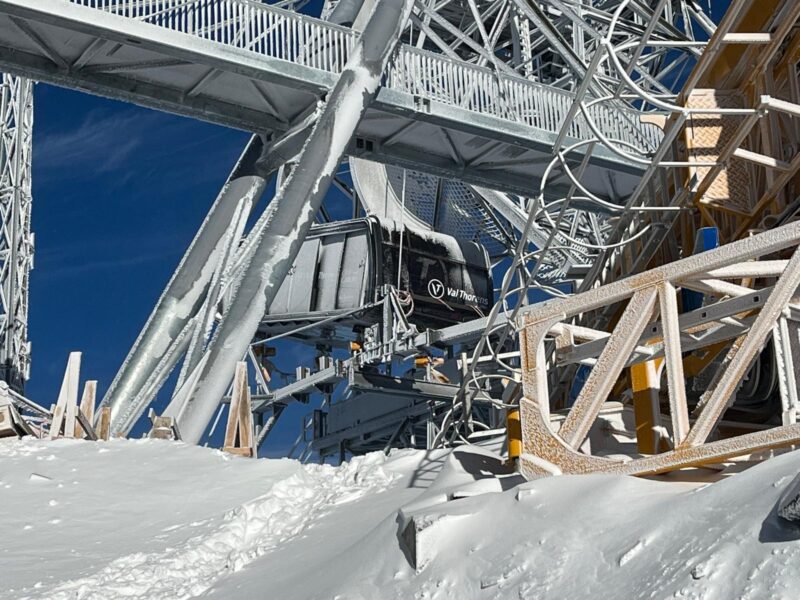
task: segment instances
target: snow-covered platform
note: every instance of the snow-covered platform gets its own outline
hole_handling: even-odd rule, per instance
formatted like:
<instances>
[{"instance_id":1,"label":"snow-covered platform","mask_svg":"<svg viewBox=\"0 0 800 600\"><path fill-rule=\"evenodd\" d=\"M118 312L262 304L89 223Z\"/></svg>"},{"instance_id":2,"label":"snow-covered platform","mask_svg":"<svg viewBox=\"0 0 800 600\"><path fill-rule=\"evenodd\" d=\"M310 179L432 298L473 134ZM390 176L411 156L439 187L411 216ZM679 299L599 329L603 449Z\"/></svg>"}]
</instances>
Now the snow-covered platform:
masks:
<instances>
[{"instance_id":1,"label":"snow-covered platform","mask_svg":"<svg viewBox=\"0 0 800 600\"><path fill-rule=\"evenodd\" d=\"M304 465L288 460L249 460L198 447L157 440L107 442L12 440L0 442L0 561L3 577L0 598L97 599L170 599L189 598L305 600L315 598L361 599L412 598L468 599L571 598L796 598L800 572L800 528L776 516L778 502L800 469L800 452L788 453L711 484L665 482L608 475L554 477L523 483L491 452L473 447L447 451L403 451L359 457L340 467ZM401 540L410 523L418 529L412 558Z\"/></svg>"}]
</instances>

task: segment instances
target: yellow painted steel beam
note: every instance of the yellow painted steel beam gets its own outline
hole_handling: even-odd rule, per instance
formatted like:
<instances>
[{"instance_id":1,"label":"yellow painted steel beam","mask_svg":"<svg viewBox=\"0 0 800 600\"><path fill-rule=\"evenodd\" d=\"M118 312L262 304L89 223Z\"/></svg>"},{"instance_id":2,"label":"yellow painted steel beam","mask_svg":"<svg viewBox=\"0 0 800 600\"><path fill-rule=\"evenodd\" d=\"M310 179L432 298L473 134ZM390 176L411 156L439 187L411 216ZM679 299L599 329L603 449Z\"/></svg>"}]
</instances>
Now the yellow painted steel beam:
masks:
<instances>
[{"instance_id":1,"label":"yellow painted steel beam","mask_svg":"<svg viewBox=\"0 0 800 600\"><path fill-rule=\"evenodd\" d=\"M658 453L659 436L656 428L660 426L660 411L658 369L658 363L664 359L657 359L632 365L629 370L633 397L634 416L636 429L637 447L640 454L654 454Z\"/></svg>"},{"instance_id":2,"label":"yellow painted steel beam","mask_svg":"<svg viewBox=\"0 0 800 600\"><path fill-rule=\"evenodd\" d=\"M508 452L508 458L510 462L516 461L522 453L522 431L520 417L520 410L518 408L508 410L506 418L507 422Z\"/></svg>"}]
</instances>

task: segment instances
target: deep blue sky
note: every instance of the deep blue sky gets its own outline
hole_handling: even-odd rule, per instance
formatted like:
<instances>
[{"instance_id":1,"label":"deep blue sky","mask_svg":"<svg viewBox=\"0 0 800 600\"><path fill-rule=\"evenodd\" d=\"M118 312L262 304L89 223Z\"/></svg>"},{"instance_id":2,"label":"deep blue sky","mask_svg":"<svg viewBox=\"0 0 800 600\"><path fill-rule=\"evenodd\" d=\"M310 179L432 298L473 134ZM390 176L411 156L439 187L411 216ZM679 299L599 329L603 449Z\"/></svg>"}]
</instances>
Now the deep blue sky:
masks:
<instances>
[{"instance_id":1,"label":"deep blue sky","mask_svg":"<svg viewBox=\"0 0 800 600\"><path fill-rule=\"evenodd\" d=\"M33 227L36 237L35 267L31 279L30 336L33 342L34 360L29 392L36 397L55 394L68 350L84 350L84 374L101 379L101 388L118 366L206 212L246 140L246 134L40 84L36 86L33 167Z\"/></svg>"}]
</instances>

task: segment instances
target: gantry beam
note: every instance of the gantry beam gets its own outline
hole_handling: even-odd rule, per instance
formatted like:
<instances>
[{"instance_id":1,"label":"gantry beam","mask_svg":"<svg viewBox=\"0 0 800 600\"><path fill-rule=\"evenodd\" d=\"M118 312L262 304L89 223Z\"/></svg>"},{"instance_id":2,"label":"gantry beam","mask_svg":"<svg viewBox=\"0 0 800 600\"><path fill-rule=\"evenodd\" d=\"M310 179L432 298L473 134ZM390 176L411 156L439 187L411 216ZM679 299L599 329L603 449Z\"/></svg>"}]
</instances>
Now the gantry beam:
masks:
<instances>
[{"instance_id":1,"label":"gantry beam","mask_svg":"<svg viewBox=\"0 0 800 600\"><path fill-rule=\"evenodd\" d=\"M99 0L0 0L0 68L46 82L254 132L279 134L287 130L330 90L359 34L351 30L269 6L240 0L230 0L231 11L241 5L241 13L226 20L211 21L217 0L197 4L190 10L177 0L166 1L159 16L114 14L139 4L112 6ZM387 76L346 150L348 154L513 193L532 195L566 113L570 92L404 45L396 56ZM590 188L604 195L612 188L618 201L633 189L642 167L599 148L594 154L586 179ZM639 144L643 136L656 144L660 135L656 127L634 127L618 118L609 107L597 106L608 135ZM569 129L570 140L592 135L579 118Z\"/></svg>"}]
</instances>

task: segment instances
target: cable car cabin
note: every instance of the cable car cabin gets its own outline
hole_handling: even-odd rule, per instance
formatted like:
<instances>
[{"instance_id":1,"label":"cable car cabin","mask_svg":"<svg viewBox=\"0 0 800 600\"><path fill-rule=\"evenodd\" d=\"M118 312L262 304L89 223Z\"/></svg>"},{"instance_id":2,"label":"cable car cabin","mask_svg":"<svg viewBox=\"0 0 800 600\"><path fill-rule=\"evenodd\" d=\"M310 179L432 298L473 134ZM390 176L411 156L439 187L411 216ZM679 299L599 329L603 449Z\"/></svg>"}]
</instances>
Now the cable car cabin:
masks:
<instances>
[{"instance_id":1,"label":"cable car cabin","mask_svg":"<svg viewBox=\"0 0 800 600\"><path fill-rule=\"evenodd\" d=\"M343 346L353 339L353 329L370 326L381 319L381 288L385 285L398 286L405 298L409 322L416 325L420 331L475 319L488 311L493 301L488 254L482 246L473 242L459 241L448 235L405 228L402 232L394 222L382 223L375 217L318 225L312 228L298 255L259 328L261 338L288 333L296 339Z\"/></svg>"}]
</instances>

